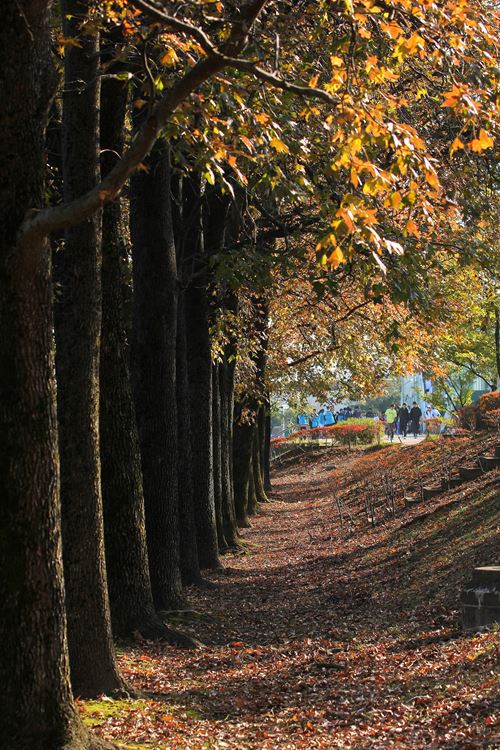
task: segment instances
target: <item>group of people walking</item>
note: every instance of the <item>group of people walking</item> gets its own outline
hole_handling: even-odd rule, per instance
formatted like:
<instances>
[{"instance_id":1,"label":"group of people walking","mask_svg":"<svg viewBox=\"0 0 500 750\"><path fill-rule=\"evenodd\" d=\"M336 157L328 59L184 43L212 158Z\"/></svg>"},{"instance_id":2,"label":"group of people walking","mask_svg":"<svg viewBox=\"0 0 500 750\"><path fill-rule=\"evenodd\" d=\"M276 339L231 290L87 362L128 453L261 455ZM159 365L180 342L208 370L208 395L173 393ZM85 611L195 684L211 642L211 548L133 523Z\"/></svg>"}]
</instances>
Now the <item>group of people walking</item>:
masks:
<instances>
[{"instance_id":1,"label":"group of people walking","mask_svg":"<svg viewBox=\"0 0 500 750\"><path fill-rule=\"evenodd\" d=\"M351 418L369 418L382 421L386 426L386 432L391 442L392 442L396 433L405 438L411 433L416 438L420 432L420 425L423 413L415 400L410 407L405 401L400 407L393 403L383 412L379 415L371 411L362 412L359 407L352 408L348 406L336 411L331 404L326 404L309 417L301 412L297 417L297 422L299 429L316 428L330 426ZM440 412L432 406L427 406L425 419L440 417Z\"/></svg>"},{"instance_id":2,"label":"group of people walking","mask_svg":"<svg viewBox=\"0 0 500 750\"><path fill-rule=\"evenodd\" d=\"M422 411L415 400L410 409L405 402L400 408L393 404L385 411L385 420L387 427L387 434L392 443L395 433L407 438L408 433L412 433L415 438L420 434L420 425L422 417ZM441 414L436 408L429 405L426 409L425 419L439 418Z\"/></svg>"},{"instance_id":3,"label":"group of people walking","mask_svg":"<svg viewBox=\"0 0 500 750\"><path fill-rule=\"evenodd\" d=\"M385 421L387 426L386 431L391 442L393 441L396 431L406 439L408 432L413 433L414 437L417 437L420 431L420 421L422 417L422 412L416 401L414 401L410 410L407 404L403 403L401 407L397 408L396 404L392 404L385 412Z\"/></svg>"}]
</instances>

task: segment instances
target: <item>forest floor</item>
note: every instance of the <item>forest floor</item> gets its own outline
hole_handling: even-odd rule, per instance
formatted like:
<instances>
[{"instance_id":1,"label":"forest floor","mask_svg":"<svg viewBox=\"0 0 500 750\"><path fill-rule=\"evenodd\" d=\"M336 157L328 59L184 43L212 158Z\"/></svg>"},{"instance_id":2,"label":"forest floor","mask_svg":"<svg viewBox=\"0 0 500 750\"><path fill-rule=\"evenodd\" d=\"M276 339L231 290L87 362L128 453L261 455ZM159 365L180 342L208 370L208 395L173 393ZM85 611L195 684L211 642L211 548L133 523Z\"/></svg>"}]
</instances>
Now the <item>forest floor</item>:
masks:
<instances>
[{"instance_id":1,"label":"forest floor","mask_svg":"<svg viewBox=\"0 0 500 750\"><path fill-rule=\"evenodd\" d=\"M395 516L379 508L375 527L366 518L363 494L366 481L379 485L383 471L393 471L410 484L417 465L424 479L486 448L493 438L431 440L412 447L397 445L350 453L337 448L285 465L274 473L272 498L242 536L245 553L225 555L224 569L209 576L215 588L189 591L190 607L200 615L187 617L184 627L207 645L198 651L180 651L167 646L143 643L120 649L119 660L125 679L148 696L141 700L80 702L81 713L97 732L122 748L157 750L284 750L408 748L455 750L499 747L500 713L498 671L499 629L471 635L460 631L459 594L475 565L498 563L499 498L497 470L431 500L407 509L397 497ZM340 527L339 506L345 519Z\"/></svg>"}]
</instances>

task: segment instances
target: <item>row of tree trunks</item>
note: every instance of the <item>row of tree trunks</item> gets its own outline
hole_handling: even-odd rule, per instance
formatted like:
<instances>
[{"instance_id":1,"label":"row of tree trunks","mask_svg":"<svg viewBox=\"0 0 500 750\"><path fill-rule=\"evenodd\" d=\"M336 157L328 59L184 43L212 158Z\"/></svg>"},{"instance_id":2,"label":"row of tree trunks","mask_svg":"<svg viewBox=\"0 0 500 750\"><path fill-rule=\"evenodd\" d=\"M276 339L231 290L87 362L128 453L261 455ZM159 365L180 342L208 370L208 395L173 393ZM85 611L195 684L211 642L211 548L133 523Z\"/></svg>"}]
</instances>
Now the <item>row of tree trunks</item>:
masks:
<instances>
[{"instance_id":1,"label":"row of tree trunks","mask_svg":"<svg viewBox=\"0 0 500 750\"><path fill-rule=\"evenodd\" d=\"M0 181L0 219L2 230L0 241L0 482L3 490L0 508L0 590L2 613L0 620L0 676L3 684L0 734L5 750L85 750L99 746L89 738L78 717L70 690L62 553L59 484L59 459L52 305L51 252L47 239L36 239L27 243L17 234L27 209L44 206L44 143L47 114L57 80L51 66L49 50L50 4L43 1L6 4L0 34L0 65L6 96L3 102L4 129L0 145L0 158L5 170Z\"/></svg>"},{"instance_id":2,"label":"row of tree trunks","mask_svg":"<svg viewBox=\"0 0 500 750\"><path fill-rule=\"evenodd\" d=\"M218 537L223 545L237 543L231 451L234 365L227 360L211 368L209 287L205 267L199 177L192 192L186 191L183 209L185 256L191 268L187 289L179 295L172 219L169 157L163 142L149 156L149 169L133 179L131 217L133 245L133 390L128 359L126 220L118 203L66 232L63 249L57 255L56 358L53 338L51 255L46 239L26 242L16 237L27 208L43 206L45 120L56 81L49 63L49 3L23 0L6 7L4 31L0 31L0 62L10 95L3 105L6 121L13 124L0 146L1 163L9 165L8 181L0 182L2 236L0 249L0 475L4 495L0 513L0 591L3 607L0 629L0 672L5 686L0 723L0 734L6 750L80 750L105 746L88 736L76 715L69 678L80 696L117 692L125 688L116 666L110 623L118 636L165 634L155 609L182 605L181 564L185 580L199 580L198 553L203 567L218 567ZM63 114L64 201L71 201L93 187L98 179L99 147L103 152L102 174L106 174L123 147L127 91L122 81L108 79L99 122L99 50L97 36L80 32L89 16L89 3L63 1L64 37L78 37L78 43L66 48ZM215 438L217 460L217 517L213 489L213 448ZM177 404L182 403L189 419L177 420ZM59 476L59 454L61 458L62 523ZM179 516L182 529L182 559L179 550ZM178 447L187 447L181 462ZM213 250L223 247L223 235Z\"/></svg>"}]
</instances>

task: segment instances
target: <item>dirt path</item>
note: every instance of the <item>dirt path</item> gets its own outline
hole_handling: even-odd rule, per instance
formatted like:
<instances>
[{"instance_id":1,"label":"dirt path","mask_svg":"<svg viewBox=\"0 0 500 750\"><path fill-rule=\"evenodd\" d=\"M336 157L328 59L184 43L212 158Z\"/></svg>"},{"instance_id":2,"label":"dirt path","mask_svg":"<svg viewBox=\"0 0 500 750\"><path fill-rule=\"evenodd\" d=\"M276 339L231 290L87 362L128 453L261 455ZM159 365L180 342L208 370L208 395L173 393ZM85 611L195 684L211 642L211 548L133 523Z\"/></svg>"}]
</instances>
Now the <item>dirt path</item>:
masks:
<instances>
[{"instance_id":1,"label":"dirt path","mask_svg":"<svg viewBox=\"0 0 500 750\"><path fill-rule=\"evenodd\" d=\"M98 728L106 737L125 740L127 748L264 750L408 748L481 748L496 746L491 738L495 722L493 665L495 642L493 634L464 637L456 630L455 614L438 605L398 609L405 581L397 572L399 556L412 553L391 547L390 530L373 532L347 541L339 536L332 495L331 464L315 462L285 470L274 478L273 499L243 534L248 554L224 557L225 570L210 577L216 587L191 594L192 607L205 616L189 629L208 645L203 651L180 652L168 647L148 646L121 652L120 661L127 678L137 687L154 694L152 701L135 702L105 718Z\"/></svg>"}]
</instances>

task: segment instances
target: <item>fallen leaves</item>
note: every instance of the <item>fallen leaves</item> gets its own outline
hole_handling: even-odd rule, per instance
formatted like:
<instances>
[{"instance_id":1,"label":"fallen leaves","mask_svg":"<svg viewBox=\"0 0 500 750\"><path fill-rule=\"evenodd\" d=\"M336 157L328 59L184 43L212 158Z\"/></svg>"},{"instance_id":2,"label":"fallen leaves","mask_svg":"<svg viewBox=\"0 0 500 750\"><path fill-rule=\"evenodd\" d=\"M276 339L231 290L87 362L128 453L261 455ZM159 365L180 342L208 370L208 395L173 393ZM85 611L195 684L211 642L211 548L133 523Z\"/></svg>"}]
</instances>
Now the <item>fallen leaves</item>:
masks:
<instances>
[{"instance_id":1,"label":"fallen leaves","mask_svg":"<svg viewBox=\"0 0 500 750\"><path fill-rule=\"evenodd\" d=\"M352 536L341 535L332 497L334 482L338 492L349 492L351 513L363 504L356 478L369 475L375 465L397 463L405 473L418 458L423 471L433 471L442 461L441 448L428 441L411 450L393 446L364 454L337 452L333 472L328 457L302 460L276 475L274 497L244 536L251 552L245 556L225 556L226 570L210 575L217 588L190 592L193 609L210 613L210 619L190 623L190 631L209 645L201 652L182 652L160 644L145 644L119 652L120 666L128 681L151 697L138 701L115 701L103 705L79 704L98 734L135 750L354 750L452 748L484 748L494 735L498 717L495 701L498 636L493 632L465 636L458 628L456 608L460 581L481 554L487 559L493 503L486 479L474 484L476 492L464 503L442 507L443 500L433 501L434 514L422 505L372 528L365 521ZM468 439L447 441L447 451L462 455L471 449Z\"/></svg>"}]
</instances>

